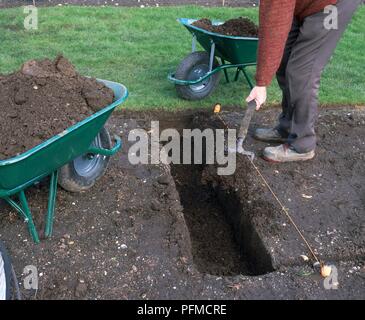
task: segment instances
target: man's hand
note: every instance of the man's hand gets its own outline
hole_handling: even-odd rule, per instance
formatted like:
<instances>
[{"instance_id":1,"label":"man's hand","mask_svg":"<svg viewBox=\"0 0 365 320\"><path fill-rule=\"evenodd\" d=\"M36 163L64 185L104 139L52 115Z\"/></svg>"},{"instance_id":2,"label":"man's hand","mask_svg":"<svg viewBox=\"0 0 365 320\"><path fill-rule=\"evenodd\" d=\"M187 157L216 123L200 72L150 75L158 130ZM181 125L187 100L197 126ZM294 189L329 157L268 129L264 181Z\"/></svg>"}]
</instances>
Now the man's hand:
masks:
<instances>
[{"instance_id":1,"label":"man's hand","mask_svg":"<svg viewBox=\"0 0 365 320\"><path fill-rule=\"evenodd\" d=\"M252 90L250 94L247 98L246 101L248 102L254 100L255 100L257 105L256 110L259 110L262 105L266 102L267 96L267 88L265 87L255 86Z\"/></svg>"}]
</instances>

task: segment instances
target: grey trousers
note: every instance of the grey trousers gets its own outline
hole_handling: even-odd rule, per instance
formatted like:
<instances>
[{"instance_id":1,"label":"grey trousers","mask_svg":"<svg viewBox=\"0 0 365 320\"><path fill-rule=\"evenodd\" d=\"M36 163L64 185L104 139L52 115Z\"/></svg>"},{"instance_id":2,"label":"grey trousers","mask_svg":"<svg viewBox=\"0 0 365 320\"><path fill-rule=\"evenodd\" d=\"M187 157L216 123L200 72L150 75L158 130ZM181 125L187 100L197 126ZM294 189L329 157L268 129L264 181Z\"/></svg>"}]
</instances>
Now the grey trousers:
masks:
<instances>
[{"instance_id":1,"label":"grey trousers","mask_svg":"<svg viewBox=\"0 0 365 320\"><path fill-rule=\"evenodd\" d=\"M288 37L281 64L277 72L277 80L283 93L282 110L277 128L282 135L288 138L288 142L298 153L305 153L315 149L316 143L315 125L318 115L318 98L320 79L323 70L330 59L335 49L337 44L350 21L354 13L363 0L340 0L336 6L338 11L338 29L332 29L325 28L325 20L329 16L323 11L307 17L301 22L295 19Z\"/></svg>"}]
</instances>

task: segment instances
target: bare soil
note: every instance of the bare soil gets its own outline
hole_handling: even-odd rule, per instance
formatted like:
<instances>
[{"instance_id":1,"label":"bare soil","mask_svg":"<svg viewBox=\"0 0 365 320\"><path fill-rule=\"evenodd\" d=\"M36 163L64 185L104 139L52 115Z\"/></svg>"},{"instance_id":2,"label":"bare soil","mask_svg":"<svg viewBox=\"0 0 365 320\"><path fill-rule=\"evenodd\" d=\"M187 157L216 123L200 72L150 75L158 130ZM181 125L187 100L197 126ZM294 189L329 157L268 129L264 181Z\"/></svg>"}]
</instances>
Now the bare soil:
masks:
<instances>
[{"instance_id":1,"label":"bare soil","mask_svg":"<svg viewBox=\"0 0 365 320\"><path fill-rule=\"evenodd\" d=\"M47 59L40 61L32 60L25 63L19 71L5 76L0 76L0 117L1 121L0 132L0 160L20 154L59 133L113 102L114 95L111 89L93 79L80 76L70 62L60 55L53 61Z\"/></svg>"},{"instance_id":2,"label":"bare soil","mask_svg":"<svg viewBox=\"0 0 365 320\"><path fill-rule=\"evenodd\" d=\"M160 120L160 128L217 128L223 126L219 118L210 112L185 111L176 113L123 111L114 115L108 125L111 131L121 135L124 141L123 152L113 158L106 174L91 190L76 195L59 189L53 238L34 245L18 215L5 202L0 202L0 237L10 251L17 274L22 278L25 265L36 265L40 276L39 291L22 289L25 299L272 299L364 299L365 271L364 266L365 158L365 108L336 107L321 110L318 126L319 139L316 158L308 162L287 164L270 164L260 158L260 152L267 144L255 141L249 136L245 146L258 154L255 162L293 217L302 232L322 260L334 264L338 271L339 290L325 290L321 277L312 269L313 259L290 223L244 157L237 157L237 170L233 176L217 176L214 165L187 166L183 165L130 165L127 155L130 144L127 140L129 130L137 128L150 129L150 120ZM27 193L38 229L43 228L47 197L47 183L41 183L29 189ZM272 109L256 112L250 131L257 126L272 126L275 122L279 110ZM235 108L222 111L221 116L230 128L237 127L243 114L242 110ZM311 260L306 262L301 258L302 253Z\"/></svg>"},{"instance_id":3,"label":"bare soil","mask_svg":"<svg viewBox=\"0 0 365 320\"><path fill-rule=\"evenodd\" d=\"M258 27L250 19L243 17L232 19L226 21L222 24L218 25L213 25L211 20L206 18L195 21L192 25L211 32L230 36L253 37L258 37Z\"/></svg>"}]
</instances>

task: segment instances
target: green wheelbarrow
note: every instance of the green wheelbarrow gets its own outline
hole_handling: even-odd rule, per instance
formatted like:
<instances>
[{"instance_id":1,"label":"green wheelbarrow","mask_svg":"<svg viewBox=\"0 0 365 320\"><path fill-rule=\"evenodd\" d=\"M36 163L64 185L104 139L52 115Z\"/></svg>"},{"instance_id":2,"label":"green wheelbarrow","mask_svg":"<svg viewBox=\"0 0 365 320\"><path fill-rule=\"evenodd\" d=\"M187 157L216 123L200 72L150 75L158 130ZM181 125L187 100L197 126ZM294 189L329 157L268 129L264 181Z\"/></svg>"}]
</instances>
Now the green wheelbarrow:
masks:
<instances>
[{"instance_id":1,"label":"green wheelbarrow","mask_svg":"<svg viewBox=\"0 0 365 320\"><path fill-rule=\"evenodd\" d=\"M125 86L114 82L103 80L99 80L114 91L115 99L113 103L80 122L76 124L28 151L15 157L0 161L0 197L17 210L27 224L30 233L35 243L39 243L39 238L25 194L26 189L46 177L50 176L50 184L44 236L48 239L52 234L57 188L58 184L68 191L77 192L89 189L95 182L99 178L105 173L110 156L111 156L121 149L121 139L115 135L113 143L108 132L104 125L116 107L126 100L128 92Z\"/></svg>"},{"instance_id":2,"label":"green wheelbarrow","mask_svg":"<svg viewBox=\"0 0 365 320\"><path fill-rule=\"evenodd\" d=\"M187 28L192 35L192 53L187 56L180 64L175 73L168 74L168 79L174 83L177 93L179 97L188 100L197 100L205 98L213 92L219 82L220 70L224 72L227 83L231 82L226 69L235 68L236 70L234 81L237 81L241 71L251 89L253 87L253 83L246 71L246 67L257 65L257 56L258 38L232 36L228 36L210 32L192 25L196 19L191 19L181 18L177 20ZM196 45L197 41L203 47L205 51L196 51ZM219 25L223 22L213 21L213 24Z\"/></svg>"}]
</instances>

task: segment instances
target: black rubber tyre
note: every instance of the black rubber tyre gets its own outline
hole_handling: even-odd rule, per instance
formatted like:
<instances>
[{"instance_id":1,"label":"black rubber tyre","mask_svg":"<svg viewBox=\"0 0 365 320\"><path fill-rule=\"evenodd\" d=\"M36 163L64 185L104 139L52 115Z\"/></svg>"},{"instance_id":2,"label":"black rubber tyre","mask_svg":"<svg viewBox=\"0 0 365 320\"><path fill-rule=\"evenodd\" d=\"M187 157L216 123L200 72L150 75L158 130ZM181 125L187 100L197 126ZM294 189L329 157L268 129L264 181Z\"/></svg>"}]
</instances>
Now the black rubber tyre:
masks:
<instances>
[{"instance_id":1,"label":"black rubber tyre","mask_svg":"<svg viewBox=\"0 0 365 320\"><path fill-rule=\"evenodd\" d=\"M11 264L10 259L3 244L0 241L0 300L4 299L5 297L5 300L10 300L12 296L12 268Z\"/></svg>"},{"instance_id":2,"label":"black rubber tyre","mask_svg":"<svg viewBox=\"0 0 365 320\"><path fill-rule=\"evenodd\" d=\"M81 192L91 188L99 178L103 176L107 169L110 158L109 156L98 155L84 154L61 168L59 171L59 175L58 184L64 189L71 192ZM112 147L112 142L108 130L103 128L93 142L93 146L109 149Z\"/></svg>"},{"instance_id":3,"label":"black rubber tyre","mask_svg":"<svg viewBox=\"0 0 365 320\"><path fill-rule=\"evenodd\" d=\"M177 69L175 73L175 78L181 80L195 80L206 74L209 70L209 65L210 55L204 51L200 51L189 54L180 64ZM176 84L175 86L178 96L186 100L199 100L204 98L208 96L213 92L217 85L219 81L221 73L217 72L202 82L198 84L194 85L182 85ZM215 57L213 63L213 69L220 65Z\"/></svg>"}]
</instances>

